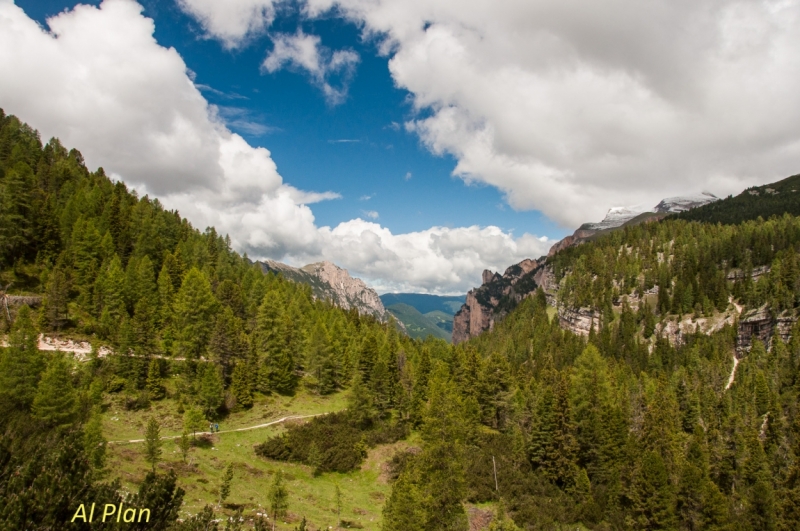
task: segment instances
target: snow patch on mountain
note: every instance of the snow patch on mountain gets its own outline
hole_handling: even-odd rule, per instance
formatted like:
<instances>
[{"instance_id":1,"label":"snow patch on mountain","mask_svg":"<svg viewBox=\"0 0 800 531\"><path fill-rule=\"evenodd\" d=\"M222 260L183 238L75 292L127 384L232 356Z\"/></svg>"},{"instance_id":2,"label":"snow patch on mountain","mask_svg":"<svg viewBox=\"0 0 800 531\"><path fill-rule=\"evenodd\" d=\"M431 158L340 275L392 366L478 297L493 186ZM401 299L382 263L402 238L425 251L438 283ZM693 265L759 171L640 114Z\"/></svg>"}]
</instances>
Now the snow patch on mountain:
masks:
<instances>
[{"instance_id":1,"label":"snow patch on mountain","mask_svg":"<svg viewBox=\"0 0 800 531\"><path fill-rule=\"evenodd\" d=\"M634 218L646 212L659 213L676 213L686 211L719 200L719 198L709 192L703 192L700 194L670 197L664 199L651 209L644 208L639 205L623 207L611 207L602 221L594 223L586 223L581 226L579 230L592 230L597 231L619 227Z\"/></svg>"}]
</instances>

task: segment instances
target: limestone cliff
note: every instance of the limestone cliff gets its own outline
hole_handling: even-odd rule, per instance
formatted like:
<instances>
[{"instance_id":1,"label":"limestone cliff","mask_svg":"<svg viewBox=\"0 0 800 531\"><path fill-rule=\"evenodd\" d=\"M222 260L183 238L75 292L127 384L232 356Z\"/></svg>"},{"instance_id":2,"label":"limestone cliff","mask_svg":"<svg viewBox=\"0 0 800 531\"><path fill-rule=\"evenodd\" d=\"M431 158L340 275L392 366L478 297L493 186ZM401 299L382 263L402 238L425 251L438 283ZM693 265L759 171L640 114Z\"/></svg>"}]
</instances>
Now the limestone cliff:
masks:
<instances>
[{"instance_id":1,"label":"limestone cliff","mask_svg":"<svg viewBox=\"0 0 800 531\"><path fill-rule=\"evenodd\" d=\"M330 262L326 261L311 264L297 268L278 262L270 260L266 260L258 263L264 273L271 272L279 274L292 281L306 284L311 287L313 295L317 298L331 301L335 305L346 310L356 308L361 315L371 315L383 321L387 319L387 313L377 293L360 279L351 277L346 270L341 268Z\"/></svg>"},{"instance_id":2,"label":"limestone cliff","mask_svg":"<svg viewBox=\"0 0 800 531\"><path fill-rule=\"evenodd\" d=\"M482 273L482 286L468 292L465 304L461 308L454 316L453 331L453 343L457 344L478 335L484 331L492 329L496 320L502 317L510 311L524 298L534 293L538 285L534 279L537 269L542 269L537 260L528 259L507 268L503 275L487 270Z\"/></svg>"}]
</instances>

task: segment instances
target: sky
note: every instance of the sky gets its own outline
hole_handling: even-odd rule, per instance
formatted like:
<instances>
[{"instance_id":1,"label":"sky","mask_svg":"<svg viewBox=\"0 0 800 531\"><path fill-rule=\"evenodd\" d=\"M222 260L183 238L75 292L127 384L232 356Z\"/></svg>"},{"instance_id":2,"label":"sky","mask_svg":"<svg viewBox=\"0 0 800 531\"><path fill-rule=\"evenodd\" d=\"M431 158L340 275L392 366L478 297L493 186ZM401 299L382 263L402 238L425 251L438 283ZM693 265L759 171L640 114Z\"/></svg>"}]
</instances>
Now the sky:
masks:
<instances>
[{"instance_id":1,"label":"sky","mask_svg":"<svg viewBox=\"0 0 800 531\"><path fill-rule=\"evenodd\" d=\"M251 258L272 258L298 266L327 258L381 291L457 294L479 285L482 269L503 270L509 265L546 254L551 245L586 221L600 221L611 206L653 206L665 197L708 191L723 196L796 174L800 161L800 1L607 0L589 3L572 0L227 0L108 0L80 5L65 0L0 0L0 107L38 129L45 140L54 136L83 153L87 163L185 215L196 227L214 226Z\"/></svg>"}]
</instances>

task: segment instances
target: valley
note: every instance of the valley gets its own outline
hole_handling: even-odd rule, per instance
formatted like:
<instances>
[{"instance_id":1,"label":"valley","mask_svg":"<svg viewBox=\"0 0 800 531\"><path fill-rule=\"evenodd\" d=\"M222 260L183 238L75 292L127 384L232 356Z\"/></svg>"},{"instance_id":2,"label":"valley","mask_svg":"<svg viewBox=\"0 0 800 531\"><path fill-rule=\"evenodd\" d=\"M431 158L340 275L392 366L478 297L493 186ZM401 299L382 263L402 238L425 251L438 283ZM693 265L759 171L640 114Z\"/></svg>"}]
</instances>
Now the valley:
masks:
<instances>
[{"instance_id":1,"label":"valley","mask_svg":"<svg viewBox=\"0 0 800 531\"><path fill-rule=\"evenodd\" d=\"M323 261L296 268L274 261L253 261L233 249L229 238L210 227L200 231L174 211L87 166L79 152L54 139L43 145L35 130L0 110L0 198L2 312L0 316L0 528L99 529L97 525L71 521L77 500L159 508L146 528L174 531L367 529L389 531L585 529L598 530L705 529L723 531L789 530L800 518L800 226L793 177L725 199L671 198L660 212L614 212L601 225L584 226L545 255L482 274L481 284L462 296L378 293L333 263Z\"/></svg>"}]
</instances>

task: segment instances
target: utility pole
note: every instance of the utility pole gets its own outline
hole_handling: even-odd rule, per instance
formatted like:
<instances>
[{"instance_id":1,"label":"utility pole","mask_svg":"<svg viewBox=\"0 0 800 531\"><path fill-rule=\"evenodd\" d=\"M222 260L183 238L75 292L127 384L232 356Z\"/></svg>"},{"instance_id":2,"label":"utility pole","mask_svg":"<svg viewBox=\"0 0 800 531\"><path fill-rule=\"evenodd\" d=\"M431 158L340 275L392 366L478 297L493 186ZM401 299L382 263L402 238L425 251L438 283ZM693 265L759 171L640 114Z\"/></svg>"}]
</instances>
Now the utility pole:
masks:
<instances>
[{"instance_id":1,"label":"utility pole","mask_svg":"<svg viewBox=\"0 0 800 531\"><path fill-rule=\"evenodd\" d=\"M496 465L495 458L496 457L492 456L493 463L494 477L495 480L496 492L499 491L498 487L497 476Z\"/></svg>"}]
</instances>

